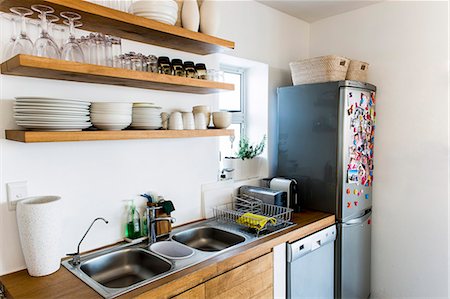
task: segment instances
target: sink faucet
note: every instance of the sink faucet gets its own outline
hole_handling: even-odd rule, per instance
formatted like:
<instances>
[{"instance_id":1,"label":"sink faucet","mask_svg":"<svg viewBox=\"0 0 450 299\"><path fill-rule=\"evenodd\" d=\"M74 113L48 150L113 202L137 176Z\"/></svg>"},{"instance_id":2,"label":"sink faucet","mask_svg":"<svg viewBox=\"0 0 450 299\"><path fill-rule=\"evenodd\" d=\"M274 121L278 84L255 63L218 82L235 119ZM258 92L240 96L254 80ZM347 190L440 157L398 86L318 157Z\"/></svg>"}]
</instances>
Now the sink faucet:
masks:
<instances>
[{"instance_id":1,"label":"sink faucet","mask_svg":"<svg viewBox=\"0 0 450 299\"><path fill-rule=\"evenodd\" d=\"M148 232L149 244L155 243L158 236L156 233L156 223L159 221L169 221L170 223L174 223L176 219L173 217L156 217L156 211L162 208L161 206L156 206L148 207L147 205L147 218Z\"/></svg>"},{"instance_id":2,"label":"sink faucet","mask_svg":"<svg viewBox=\"0 0 450 299\"><path fill-rule=\"evenodd\" d=\"M80 246L82 242L95 222L98 220L103 220L107 225L108 223L108 221L101 217L94 219L93 221L83 236L78 245L76 253L71 253L66 255L71 256L73 257L71 261L69 262L74 266L76 266L80 264L81 262L80 250Z\"/></svg>"}]
</instances>

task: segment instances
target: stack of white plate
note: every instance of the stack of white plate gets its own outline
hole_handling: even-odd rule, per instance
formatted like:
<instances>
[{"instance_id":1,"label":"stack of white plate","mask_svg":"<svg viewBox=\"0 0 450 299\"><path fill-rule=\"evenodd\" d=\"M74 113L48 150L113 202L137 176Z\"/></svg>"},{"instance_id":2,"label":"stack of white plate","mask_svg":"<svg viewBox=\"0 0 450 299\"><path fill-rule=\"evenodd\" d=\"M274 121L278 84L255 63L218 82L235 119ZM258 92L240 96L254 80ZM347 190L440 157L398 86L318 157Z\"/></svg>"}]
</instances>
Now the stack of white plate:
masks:
<instances>
[{"instance_id":1,"label":"stack of white plate","mask_svg":"<svg viewBox=\"0 0 450 299\"><path fill-rule=\"evenodd\" d=\"M171 25L173 25L176 23L178 15L178 5L176 1L172 0L141 0L133 2L130 8L130 12L136 15Z\"/></svg>"},{"instance_id":2,"label":"stack of white plate","mask_svg":"<svg viewBox=\"0 0 450 299\"><path fill-rule=\"evenodd\" d=\"M137 129L146 129L153 130L160 129L162 126L161 109L163 108L154 105L153 103L134 103L133 105L132 122L131 127Z\"/></svg>"},{"instance_id":3,"label":"stack of white plate","mask_svg":"<svg viewBox=\"0 0 450 299\"><path fill-rule=\"evenodd\" d=\"M129 126L131 122L132 118L132 103L103 102L96 102L92 103L91 110L91 120L94 126L99 129L106 130L121 130Z\"/></svg>"},{"instance_id":4,"label":"stack of white plate","mask_svg":"<svg viewBox=\"0 0 450 299\"><path fill-rule=\"evenodd\" d=\"M35 97L17 97L14 106L14 117L18 125L27 129L47 131L80 131L91 126L89 114L89 107L91 103L89 102L74 100L67 100L51 98Z\"/></svg>"}]
</instances>

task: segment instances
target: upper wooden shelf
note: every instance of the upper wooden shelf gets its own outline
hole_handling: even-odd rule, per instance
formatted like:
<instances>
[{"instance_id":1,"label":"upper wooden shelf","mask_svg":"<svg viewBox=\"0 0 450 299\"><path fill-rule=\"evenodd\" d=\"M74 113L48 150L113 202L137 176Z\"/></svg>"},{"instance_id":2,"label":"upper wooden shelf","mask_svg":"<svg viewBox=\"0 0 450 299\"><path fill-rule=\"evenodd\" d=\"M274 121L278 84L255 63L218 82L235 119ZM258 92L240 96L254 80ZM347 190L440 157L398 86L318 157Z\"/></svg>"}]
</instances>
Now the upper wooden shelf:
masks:
<instances>
[{"instance_id":1,"label":"upper wooden shelf","mask_svg":"<svg viewBox=\"0 0 450 299\"><path fill-rule=\"evenodd\" d=\"M9 12L9 7L20 6L29 8L33 4L42 4L50 6L55 9L55 14L59 15L61 11L70 11L78 13L82 16L83 25L82 29L90 31L99 32L127 39L154 45L203 55L222 51L226 49L234 49L235 45L234 42L197 32L190 31L180 27L169 25L113 9L85 1L77 0L35 0L31 1L27 0L0 0L0 11ZM37 17L36 12L32 17Z\"/></svg>"},{"instance_id":2,"label":"upper wooden shelf","mask_svg":"<svg viewBox=\"0 0 450 299\"><path fill-rule=\"evenodd\" d=\"M22 76L73 81L114 85L160 90L190 93L203 94L217 93L217 92L234 90L234 85L227 83L197 79L154 73L122 69L97 65L80 63L74 62L20 54L8 60L1 64L1 70L2 74Z\"/></svg>"},{"instance_id":3,"label":"upper wooden shelf","mask_svg":"<svg viewBox=\"0 0 450 299\"><path fill-rule=\"evenodd\" d=\"M95 131L84 131L62 132L29 131L19 130L6 130L6 139L16 141L27 143L52 142L86 141L113 140L151 139L176 138L188 138L207 137L230 136L234 136L234 130L226 129L209 129L207 130L133 130L111 131L105 131L101 130Z\"/></svg>"}]
</instances>

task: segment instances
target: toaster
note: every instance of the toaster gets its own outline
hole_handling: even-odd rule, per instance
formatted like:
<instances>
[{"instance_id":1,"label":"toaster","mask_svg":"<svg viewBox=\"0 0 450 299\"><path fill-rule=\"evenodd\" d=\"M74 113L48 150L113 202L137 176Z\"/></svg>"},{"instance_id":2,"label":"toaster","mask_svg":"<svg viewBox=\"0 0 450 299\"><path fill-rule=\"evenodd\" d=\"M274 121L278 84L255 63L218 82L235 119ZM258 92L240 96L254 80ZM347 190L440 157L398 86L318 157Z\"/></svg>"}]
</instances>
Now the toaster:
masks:
<instances>
[{"instance_id":1,"label":"toaster","mask_svg":"<svg viewBox=\"0 0 450 299\"><path fill-rule=\"evenodd\" d=\"M283 191L273 190L268 188L245 185L239 188L239 194L248 196L256 198L260 200L265 203L280 206L287 207L287 193Z\"/></svg>"}]
</instances>

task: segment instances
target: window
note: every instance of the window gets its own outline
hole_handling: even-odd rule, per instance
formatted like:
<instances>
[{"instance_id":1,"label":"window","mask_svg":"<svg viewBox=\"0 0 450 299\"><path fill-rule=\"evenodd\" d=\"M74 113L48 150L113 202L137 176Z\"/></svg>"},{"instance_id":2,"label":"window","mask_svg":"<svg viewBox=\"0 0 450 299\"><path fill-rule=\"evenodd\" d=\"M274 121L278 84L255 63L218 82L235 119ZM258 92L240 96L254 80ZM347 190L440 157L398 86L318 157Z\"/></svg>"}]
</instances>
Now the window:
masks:
<instances>
[{"instance_id":1,"label":"window","mask_svg":"<svg viewBox=\"0 0 450 299\"><path fill-rule=\"evenodd\" d=\"M232 156L236 152L241 135L245 134L245 70L241 68L221 65L221 70L224 71L224 82L235 84L235 91L224 92L219 95L219 109L222 110L231 112L233 114L230 129L234 129L235 133L235 139L233 143L233 148L231 148L229 138L221 138L220 147L221 157Z\"/></svg>"}]
</instances>

